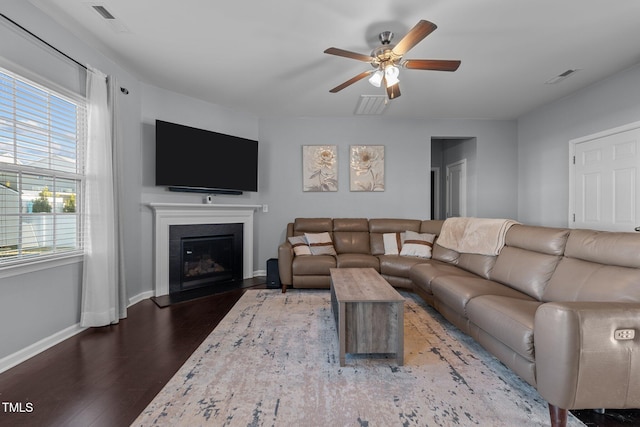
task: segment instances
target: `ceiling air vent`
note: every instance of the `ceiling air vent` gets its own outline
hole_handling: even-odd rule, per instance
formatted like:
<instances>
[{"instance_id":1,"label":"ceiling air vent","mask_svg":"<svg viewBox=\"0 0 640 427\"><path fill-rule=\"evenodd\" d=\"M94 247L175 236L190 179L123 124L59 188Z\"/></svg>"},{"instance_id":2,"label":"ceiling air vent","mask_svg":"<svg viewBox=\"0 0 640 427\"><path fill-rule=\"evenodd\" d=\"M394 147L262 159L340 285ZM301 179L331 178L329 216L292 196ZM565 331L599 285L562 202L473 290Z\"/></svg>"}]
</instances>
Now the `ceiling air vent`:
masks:
<instances>
[{"instance_id":1,"label":"ceiling air vent","mask_svg":"<svg viewBox=\"0 0 640 427\"><path fill-rule=\"evenodd\" d=\"M116 18L103 6L101 5L92 5L92 8L101 15L104 19L108 19L112 20Z\"/></svg>"},{"instance_id":2,"label":"ceiling air vent","mask_svg":"<svg viewBox=\"0 0 640 427\"><path fill-rule=\"evenodd\" d=\"M123 23L121 19L116 18L115 15L110 12L102 3L96 2L86 2L85 4L90 7L101 16L104 20L114 32L119 33L126 33L130 32L127 26Z\"/></svg>"},{"instance_id":3,"label":"ceiling air vent","mask_svg":"<svg viewBox=\"0 0 640 427\"><path fill-rule=\"evenodd\" d=\"M361 95L358 101L354 114L357 115L381 115L385 110L388 104L386 95Z\"/></svg>"},{"instance_id":4,"label":"ceiling air vent","mask_svg":"<svg viewBox=\"0 0 640 427\"><path fill-rule=\"evenodd\" d=\"M569 69L564 72L546 81L545 84L554 84L559 82L563 80L576 73L580 69Z\"/></svg>"}]
</instances>

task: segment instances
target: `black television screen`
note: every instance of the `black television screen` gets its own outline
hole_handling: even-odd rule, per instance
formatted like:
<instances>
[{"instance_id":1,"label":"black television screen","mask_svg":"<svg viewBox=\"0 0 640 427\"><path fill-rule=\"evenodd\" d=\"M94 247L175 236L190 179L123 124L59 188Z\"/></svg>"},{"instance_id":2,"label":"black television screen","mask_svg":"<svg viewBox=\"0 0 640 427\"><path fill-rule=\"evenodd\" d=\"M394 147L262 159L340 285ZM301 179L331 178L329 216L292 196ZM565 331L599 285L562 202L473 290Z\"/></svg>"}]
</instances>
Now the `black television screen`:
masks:
<instances>
[{"instance_id":1,"label":"black television screen","mask_svg":"<svg viewBox=\"0 0 640 427\"><path fill-rule=\"evenodd\" d=\"M172 190L233 193L247 191L257 191L258 179L258 141L228 135L159 120L156 120L156 186L167 186Z\"/></svg>"}]
</instances>

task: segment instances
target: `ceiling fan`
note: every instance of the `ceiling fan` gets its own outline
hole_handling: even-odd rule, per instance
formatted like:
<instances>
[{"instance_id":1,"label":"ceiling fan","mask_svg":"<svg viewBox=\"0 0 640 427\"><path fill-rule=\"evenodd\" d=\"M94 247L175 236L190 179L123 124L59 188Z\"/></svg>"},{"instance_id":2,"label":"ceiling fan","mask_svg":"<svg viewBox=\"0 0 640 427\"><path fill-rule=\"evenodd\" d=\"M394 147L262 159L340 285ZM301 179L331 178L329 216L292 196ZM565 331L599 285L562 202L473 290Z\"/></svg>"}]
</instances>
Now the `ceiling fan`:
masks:
<instances>
[{"instance_id":1,"label":"ceiling fan","mask_svg":"<svg viewBox=\"0 0 640 427\"><path fill-rule=\"evenodd\" d=\"M410 69L444 71L456 71L462 62L457 60L413 59L403 59L404 55L438 27L434 24L425 20L421 20L395 45L390 43L394 33L387 31L380 33L379 38L382 44L373 50L369 56L333 47L326 49L324 53L350 58L369 63L375 69L363 72L330 90L331 93L335 93L370 75L369 81L372 85L379 87L384 84L389 99L394 99L401 95L399 87L399 67Z\"/></svg>"}]
</instances>

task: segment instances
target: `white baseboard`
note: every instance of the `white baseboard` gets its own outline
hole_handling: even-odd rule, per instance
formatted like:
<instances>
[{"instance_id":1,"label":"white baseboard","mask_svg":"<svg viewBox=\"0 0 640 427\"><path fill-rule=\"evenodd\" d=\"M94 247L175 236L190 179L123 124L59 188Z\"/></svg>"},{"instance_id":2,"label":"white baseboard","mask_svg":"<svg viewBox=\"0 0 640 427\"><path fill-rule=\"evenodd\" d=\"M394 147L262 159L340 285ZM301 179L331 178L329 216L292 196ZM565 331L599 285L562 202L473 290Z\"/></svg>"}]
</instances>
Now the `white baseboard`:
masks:
<instances>
[{"instance_id":1,"label":"white baseboard","mask_svg":"<svg viewBox=\"0 0 640 427\"><path fill-rule=\"evenodd\" d=\"M0 373L5 371L25 361L75 335L87 329L78 323L41 340L1 359L0 360ZM150 298L155 295L153 291L148 291L139 294L129 299L129 307L145 299Z\"/></svg>"},{"instance_id":2,"label":"white baseboard","mask_svg":"<svg viewBox=\"0 0 640 427\"><path fill-rule=\"evenodd\" d=\"M253 272L253 276L255 277L262 276L266 276L267 274L266 270L256 270Z\"/></svg>"},{"instance_id":3,"label":"white baseboard","mask_svg":"<svg viewBox=\"0 0 640 427\"><path fill-rule=\"evenodd\" d=\"M154 291L147 291L139 294L130 298L129 297L129 302L128 307L130 307L134 305L143 300L148 299L156 295Z\"/></svg>"},{"instance_id":4,"label":"white baseboard","mask_svg":"<svg viewBox=\"0 0 640 427\"><path fill-rule=\"evenodd\" d=\"M78 323L41 340L12 354L0 359L0 373L5 371L31 358L57 344L87 329ZM130 298L128 308L139 302L152 297L155 295L154 291L147 291ZM266 276L266 270L258 270L253 272L254 276Z\"/></svg>"},{"instance_id":5,"label":"white baseboard","mask_svg":"<svg viewBox=\"0 0 640 427\"><path fill-rule=\"evenodd\" d=\"M78 323L41 340L12 354L0 359L0 373L1 373L17 365L38 354L63 341L87 329Z\"/></svg>"}]
</instances>

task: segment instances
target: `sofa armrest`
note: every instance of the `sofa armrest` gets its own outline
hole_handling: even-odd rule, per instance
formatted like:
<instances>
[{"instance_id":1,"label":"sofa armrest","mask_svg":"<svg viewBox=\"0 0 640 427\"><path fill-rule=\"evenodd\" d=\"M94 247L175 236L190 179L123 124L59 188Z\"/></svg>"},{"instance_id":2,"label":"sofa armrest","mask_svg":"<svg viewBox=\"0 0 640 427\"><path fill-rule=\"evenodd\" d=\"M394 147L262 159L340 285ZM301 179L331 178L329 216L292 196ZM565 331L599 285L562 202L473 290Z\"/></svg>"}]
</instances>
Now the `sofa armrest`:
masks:
<instances>
[{"instance_id":1,"label":"sofa armrest","mask_svg":"<svg viewBox=\"0 0 640 427\"><path fill-rule=\"evenodd\" d=\"M537 389L542 397L550 404L566 409L618 408L640 408L640 355L640 303L604 302L550 302L540 306L535 314L534 333Z\"/></svg>"},{"instance_id":2,"label":"sofa armrest","mask_svg":"<svg viewBox=\"0 0 640 427\"><path fill-rule=\"evenodd\" d=\"M293 247L288 241L281 244L278 248L278 267L281 284L284 286L292 286L292 265L294 254Z\"/></svg>"}]
</instances>

